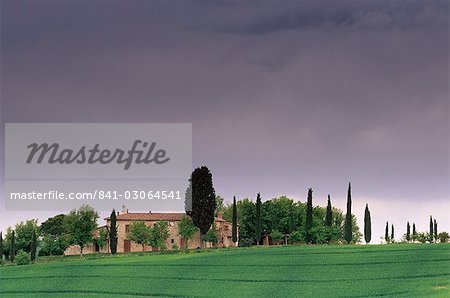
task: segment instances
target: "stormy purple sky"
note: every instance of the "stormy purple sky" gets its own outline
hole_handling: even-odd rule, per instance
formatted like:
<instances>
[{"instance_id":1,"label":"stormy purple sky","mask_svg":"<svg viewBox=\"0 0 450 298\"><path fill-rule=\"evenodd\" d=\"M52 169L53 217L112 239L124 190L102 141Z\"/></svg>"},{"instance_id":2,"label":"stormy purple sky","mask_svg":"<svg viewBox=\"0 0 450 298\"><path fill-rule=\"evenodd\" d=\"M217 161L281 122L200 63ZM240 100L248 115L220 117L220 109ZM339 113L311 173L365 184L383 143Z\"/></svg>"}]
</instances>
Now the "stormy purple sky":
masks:
<instances>
[{"instance_id":1,"label":"stormy purple sky","mask_svg":"<svg viewBox=\"0 0 450 298\"><path fill-rule=\"evenodd\" d=\"M313 187L315 204L325 205L328 192L336 206L344 209L348 182L352 181L354 211L361 223L365 202L372 210L373 242L377 243L384 232L384 221L394 222L398 237L405 232L406 221L416 222L418 230L426 230L430 213L438 220L440 230L450 230L449 157L449 11L448 1L269 1L265 2L201 1L1 1L1 122L188 122L193 124L193 166L207 165L213 173L216 192L229 201L233 196L254 198L259 191L265 200L282 194L304 202L308 187ZM55 213L30 213L6 212L1 204L0 230L32 216L44 220Z\"/></svg>"}]
</instances>

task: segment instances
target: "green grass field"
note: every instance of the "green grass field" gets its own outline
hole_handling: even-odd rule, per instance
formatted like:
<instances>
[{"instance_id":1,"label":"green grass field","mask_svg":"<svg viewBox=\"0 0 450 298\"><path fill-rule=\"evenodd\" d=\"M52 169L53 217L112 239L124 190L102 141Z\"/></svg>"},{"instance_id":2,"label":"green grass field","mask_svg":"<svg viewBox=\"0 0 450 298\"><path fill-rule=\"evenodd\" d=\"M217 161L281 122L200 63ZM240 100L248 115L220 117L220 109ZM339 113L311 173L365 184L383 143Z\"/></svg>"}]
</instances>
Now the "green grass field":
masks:
<instances>
[{"instance_id":1,"label":"green grass field","mask_svg":"<svg viewBox=\"0 0 450 298\"><path fill-rule=\"evenodd\" d=\"M399 244L380 246L306 246L264 247L216 250L199 253L195 252L174 254L150 254L98 258L90 257L86 259L68 258L52 262L23 266L6 266L0 269L0 297L110 297L114 295L128 297L142 297L147 296L170 297L186 296L191 297L243 297L287 297L364 297L387 296L420 297L450 297L450 244L421 244L405 245Z\"/></svg>"}]
</instances>

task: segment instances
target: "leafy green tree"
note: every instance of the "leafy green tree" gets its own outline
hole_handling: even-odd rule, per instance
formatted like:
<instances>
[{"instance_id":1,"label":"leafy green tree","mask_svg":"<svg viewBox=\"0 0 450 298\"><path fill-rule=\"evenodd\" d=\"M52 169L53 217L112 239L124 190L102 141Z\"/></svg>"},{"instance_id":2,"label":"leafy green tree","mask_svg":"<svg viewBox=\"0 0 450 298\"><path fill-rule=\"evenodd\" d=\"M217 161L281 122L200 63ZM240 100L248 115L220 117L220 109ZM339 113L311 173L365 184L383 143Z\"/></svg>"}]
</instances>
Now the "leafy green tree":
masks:
<instances>
[{"instance_id":1,"label":"leafy green tree","mask_svg":"<svg viewBox=\"0 0 450 298\"><path fill-rule=\"evenodd\" d=\"M188 241L194 236L197 231L197 229L193 223L190 217L186 216L185 216L180 220L179 225L179 234L185 241L184 245L185 245L184 249L188 249Z\"/></svg>"},{"instance_id":2,"label":"leafy green tree","mask_svg":"<svg viewBox=\"0 0 450 298\"><path fill-rule=\"evenodd\" d=\"M333 207L333 223L332 227L328 230L328 233L332 236L330 242L333 243L339 243L344 241L343 238L343 226L345 219L343 213L340 209Z\"/></svg>"},{"instance_id":3,"label":"leafy green tree","mask_svg":"<svg viewBox=\"0 0 450 298\"><path fill-rule=\"evenodd\" d=\"M352 241L351 243L353 244L361 242L362 236L363 236L360 231L359 226L358 228L356 216L352 214Z\"/></svg>"},{"instance_id":4,"label":"leafy green tree","mask_svg":"<svg viewBox=\"0 0 450 298\"><path fill-rule=\"evenodd\" d=\"M407 225L406 239L409 243L411 239L411 237L410 224L408 220Z\"/></svg>"},{"instance_id":5,"label":"leafy green tree","mask_svg":"<svg viewBox=\"0 0 450 298\"><path fill-rule=\"evenodd\" d=\"M342 236L342 231L341 227L334 225L330 226L332 227L325 227L325 229L323 232L325 236L326 242L327 243L339 243L340 240ZM316 239L319 237L315 237Z\"/></svg>"},{"instance_id":6,"label":"leafy green tree","mask_svg":"<svg viewBox=\"0 0 450 298\"><path fill-rule=\"evenodd\" d=\"M345 219L344 230L344 238L345 240L349 245L352 241L352 221L351 206L352 202L351 197L351 183L349 183L348 187L347 206L347 210Z\"/></svg>"},{"instance_id":7,"label":"leafy green tree","mask_svg":"<svg viewBox=\"0 0 450 298\"><path fill-rule=\"evenodd\" d=\"M368 206L368 205L367 203L365 208L364 223L364 235L366 244L370 243L371 239L371 217L370 212Z\"/></svg>"},{"instance_id":8,"label":"leafy green tree","mask_svg":"<svg viewBox=\"0 0 450 298\"><path fill-rule=\"evenodd\" d=\"M281 233L281 232L277 230L273 230L270 234L271 237L273 242L276 244L280 244L282 242L283 238L283 233Z\"/></svg>"},{"instance_id":9,"label":"leafy green tree","mask_svg":"<svg viewBox=\"0 0 450 298\"><path fill-rule=\"evenodd\" d=\"M218 243L217 232L215 228L215 225L213 225L209 231L204 235L203 240L203 241L211 243L213 247Z\"/></svg>"},{"instance_id":10,"label":"leafy green tree","mask_svg":"<svg viewBox=\"0 0 450 298\"><path fill-rule=\"evenodd\" d=\"M223 212L225 209L224 198L219 195L216 195L216 203L215 212L215 216L218 216L218 213L223 213Z\"/></svg>"},{"instance_id":11,"label":"leafy green tree","mask_svg":"<svg viewBox=\"0 0 450 298\"><path fill-rule=\"evenodd\" d=\"M304 230L296 230L298 231L293 231L289 236L289 242L294 244L300 242L303 238L304 240Z\"/></svg>"},{"instance_id":12,"label":"leafy green tree","mask_svg":"<svg viewBox=\"0 0 450 298\"><path fill-rule=\"evenodd\" d=\"M312 243L313 238L312 231L311 231L313 227L313 204L312 202L313 198L312 194L313 192L312 188L309 188L308 191L307 201L306 216L305 230L306 232L306 242L310 244L311 243Z\"/></svg>"},{"instance_id":13,"label":"leafy green tree","mask_svg":"<svg viewBox=\"0 0 450 298\"><path fill-rule=\"evenodd\" d=\"M49 218L41 224L40 228L40 232L43 236L43 246L39 253L41 255L61 255L69 244L69 235L66 229L67 227L65 223L66 221L66 214L60 214L53 217Z\"/></svg>"},{"instance_id":14,"label":"leafy green tree","mask_svg":"<svg viewBox=\"0 0 450 298\"><path fill-rule=\"evenodd\" d=\"M436 242L438 238L438 233L437 229L438 227L436 219L434 219L434 227L433 232L435 233L433 233L435 241Z\"/></svg>"},{"instance_id":15,"label":"leafy green tree","mask_svg":"<svg viewBox=\"0 0 450 298\"><path fill-rule=\"evenodd\" d=\"M432 243L434 238L433 233L434 228L432 216L430 214L429 230L429 242Z\"/></svg>"},{"instance_id":16,"label":"leafy green tree","mask_svg":"<svg viewBox=\"0 0 450 298\"><path fill-rule=\"evenodd\" d=\"M385 239L386 243L389 243L390 242L389 233L388 222L386 222L385 233Z\"/></svg>"},{"instance_id":17,"label":"leafy green tree","mask_svg":"<svg viewBox=\"0 0 450 298\"><path fill-rule=\"evenodd\" d=\"M110 216L109 236L109 238L110 250L111 254L116 254L117 250L117 244L118 240L117 231L117 220L116 213L115 209L113 209Z\"/></svg>"},{"instance_id":18,"label":"leafy green tree","mask_svg":"<svg viewBox=\"0 0 450 298\"><path fill-rule=\"evenodd\" d=\"M22 250L28 253L32 252L31 251L32 240L33 234L37 229L37 221L36 219L32 219L24 222L21 222L15 226L15 241L16 249L17 251Z\"/></svg>"},{"instance_id":19,"label":"leafy green tree","mask_svg":"<svg viewBox=\"0 0 450 298\"><path fill-rule=\"evenodd\" d=\"M2 262L4 253L3 248L3 236L1 230L0 233L0 263Z\"/></svg>"},{"instance_id":20,"label":"leafy green tree","mask_svg":"<svg viewBox=\"0 0 450 298\"><path fill-rule=\"evenodd\" d=\"M246 198L245 199L238 201L237 204L238 221L239 227L239 241L243 240L243 241L252 243L256 234L255 229L256 218L255 205L250 199Z\"/></svg>"},{"instance_id":21,"label":"leafy green tree","mask_svg":"<svg viewBox=\"0 0 450 298\"><path fill-rule=\"evenodd\" d=\"M333 225L340 226L338 227L343 227L345 219L345 217L343 214L342 210L341 210L337 208L333 207Z\"/></svg>"},{"instance_id":22,"label":"leafy green tree","mask_svg":"<svg viewBox=\"0 0 450 298\"><path fill-rule=\"evenodd\" d=\"M33 230L31 242L30 253L30 258L33 263L36 259L37 243L37 239L36 230Z\"/></svg>"},{"instance_id":23,"label":"leafy green tree","mask_svg":"<svg viewBox=\"0 0 450 298\"><path fill-rule=\"evenodd\" d=\"M65 250L68 245L66 240L63 238L56 238L56 240L53 236L46 234L44 234L42 242L42 247L39 252L39 255L42 256L63 255L63 254Z\"/></svg>"},{"instance_id":24,"label":"leafy green tree","mask_svg":"<svg viewBox=\"0 0 450 298\"><path fill-rule=\"evenodd\" d=\"M41 224L40 228L40 232L44 235L50 235L54 237L54 238L58 238L67 233L65 223L66 214L60 214L53 217L49 218Z\"/></svg>"},{"instance_id":25,"label":"leafy green tree","mask_svg":"<svg viewBox=\"0 0 450 298\"><path fill-rule=\"evenodd\" d=\"M166 242L169 236L168 223L167 221L157 221L151 229L150 239L149 243L152 247L156 247L160 250L164 250L168 247L166 247Z\"/></svg>"},{"instance_id":26,"label":"leafy green tree","mask_svg":"<svg viewBox=\"0 0 450 298\"><path fill-rule=\"evenodd\" d=\"M100 229L99 234L96 240L97 244L98 245L100 249L102 249L107 246L108 240L108 233L106 229Z\"/></svg>"},{"instance_id":27,"label":"leafy green tree","mask_svg":"<svg viewBox=\"0 0 450 298\"><path fill-rule=\"evenodd\" d=\"M80 255L83 256L83 250L86 244L90 243L94 240L92 234L97 225L97 220L99 216L97 212L91 207L87 205L82 205L78 210L76 209L72 210L66 217L66 226L70 237L69 240L71 244L74 244L80 246Z\"/></svg>"},{"instance_id":28,"label":"leafy green tree","mask_svg":"<svg viewBox=\"0 0 450 298\"><path fill-rule=\"evenodd\" d=\"M291 199L285 196L280 197L265 201L262 205L261 211L262 223L262 231L268 231L277 230L285 234L288 234L300 228L301 222L305 217L303 205L300 203L296 203Z\"/></svg>"},{"instance_id":29,"label":"leafy green tree","mask_svg":"<svg viewBox=\"0 0 450 298\"><path fill-rule=\"evenodd\" d=\"M327 227L326 227L323 225L313 225L313 229L312 227L311 232L312 239L311 243L318 244L322 244L327 243Z\"/></svg>"},{"instance_id":30,"label":"leafy green tree","mask_svg":"<svg viewBox=\"0 0 450 298\"><path fill-rule=\"evenodd\" d=\"M237 198L233 197L232 218L232 239L233 243L236 243L238 241L237 228L237 212L236 199Z\"/></svg>"},{"instance_id":31,"label":"leafy green tree","mask_svg":"<svg viewBox=\"0 0 450 298\"><path fill-rule=\"evenodd\" d=\"M16 252L15 239L15 231L13 230L11 234L10 247L10 254L9 258L11 262L13 262L15 257Z\"/></svg>"},{"instance_id":32,"label":"leafy green tree","mask_svg":"<svg viewBox=\"0 0 450 298\"><path fill-rule=\"evenodd\" d=\"M259 245L261 240L262 234L262 224L261 211L261 207L262 203L261 202L261 197L259 192L257 195L255 209L255 221L256 219L255 226L255 240L257 245Z\"/></svg>"},{"instance_id":33,"label":"leafy green tree","mask_svg":"<svg viewBox=\"0 0 450 298\"><path fill-rule=\"evenodd\" d=\"M142 251L145 251L145 245L149 243L150 242L151 234L152 232L150 227L145 224L145 223L146 222L139 221L131 223L129 233L128 235L128 239L138 244L142 245Z\"/></svg>"},{"instance_id":34,"label":"leafy green tree","mask_svg":"<svg viewBox=\"0 0 450 298\"><path fill-rule=\"evenodd\" d=\"M200 239L203 239L203 235L207 233L214 222L214 214L216 207L216 197L212 179L212 175L210 171L207 167L203 166L194 170L191 176L190 185L192 196L192 210L190 213L192 219L195 226L199 228L200 232ZM203 249L203 243L201 240L201 246ZM189 193L188 189L187 193Z\"/></svg>"},{"instance_id":35,"label":"leafy green tree","mask_svg":"<svg viewBox=\"0 0 450 298\"><path fill-rule=\"evenodd\" d=\"M394 227L392 223L391 228L391 241L394 242Z\"/></svg>"},{"instance_id":36,"label":"leafy green tree","mask_svg":"<svg viewBox=\"0 0 450 298\"><path fill-rule=\"evenodd\" d=\"M325 226L330 227L332 226L332 207L331 202L330 195L328 195L327 206L327 208L325 220Z\"/></svg>"}]
</instances>

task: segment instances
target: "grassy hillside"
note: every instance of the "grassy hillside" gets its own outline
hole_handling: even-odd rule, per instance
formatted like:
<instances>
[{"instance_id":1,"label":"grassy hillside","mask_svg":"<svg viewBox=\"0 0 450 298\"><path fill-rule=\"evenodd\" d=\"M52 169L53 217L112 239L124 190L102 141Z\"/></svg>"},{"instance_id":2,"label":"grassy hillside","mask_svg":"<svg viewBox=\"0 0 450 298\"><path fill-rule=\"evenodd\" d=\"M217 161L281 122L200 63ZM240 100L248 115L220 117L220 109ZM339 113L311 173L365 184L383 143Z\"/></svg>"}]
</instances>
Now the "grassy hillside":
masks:
<instances>
[{"instance_id":1,"label":"grassy hillside","mask_svg":"<svg viewBox=\"0 0 450 298\"><path fill-rule=\"evenodd\" d=\"M158 296L169 297L179 296L202 297L208 296L233 297L240 296L281 297L285 296L334 297L370 297L391 295L409 297L450 297L450 245L417 244L412 245L358 246L311 246L265 247L242 249L218 250L199 253L164 255L147 254L143 255L107 257L101 259L81 260L70 258L66 260L28 266L9 266L0 268L0 297L109 297L116 293L126 297Z\"/></svg>"}]
</instances>

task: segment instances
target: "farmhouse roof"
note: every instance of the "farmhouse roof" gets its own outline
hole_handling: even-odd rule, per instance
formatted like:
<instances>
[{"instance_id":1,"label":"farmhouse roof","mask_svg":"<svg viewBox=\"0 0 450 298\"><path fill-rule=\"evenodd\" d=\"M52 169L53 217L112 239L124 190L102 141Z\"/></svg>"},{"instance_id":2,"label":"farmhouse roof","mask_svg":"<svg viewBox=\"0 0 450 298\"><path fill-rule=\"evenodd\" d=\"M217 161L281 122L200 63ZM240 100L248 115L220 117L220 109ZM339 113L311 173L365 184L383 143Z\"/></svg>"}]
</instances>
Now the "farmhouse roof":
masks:
<instances>
[{"instance_id":1,"label":"farmhouse roof","mask_svg":"<svg viewBox=\"0 0 450 298\"><path fill-rule=\"evenodd\" d=\"M126 212L124 213L119 213L116 218L119 222L120 220L129 221L180 221L187 214L183 213L165 213L143 212L144 213L136 212L138 213L130 212ZM220 217L215 217L215 222L221 222L226 221ZM109 221L110 216L104 219Z\"/></svg>"}]
</instances>

